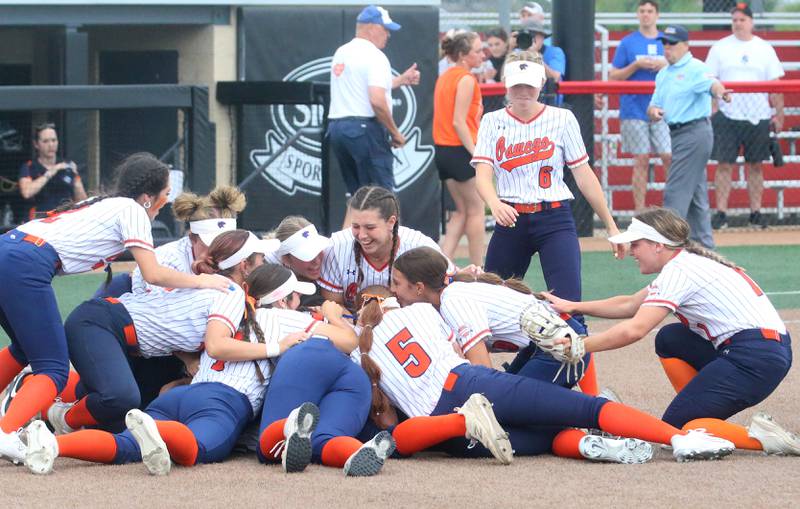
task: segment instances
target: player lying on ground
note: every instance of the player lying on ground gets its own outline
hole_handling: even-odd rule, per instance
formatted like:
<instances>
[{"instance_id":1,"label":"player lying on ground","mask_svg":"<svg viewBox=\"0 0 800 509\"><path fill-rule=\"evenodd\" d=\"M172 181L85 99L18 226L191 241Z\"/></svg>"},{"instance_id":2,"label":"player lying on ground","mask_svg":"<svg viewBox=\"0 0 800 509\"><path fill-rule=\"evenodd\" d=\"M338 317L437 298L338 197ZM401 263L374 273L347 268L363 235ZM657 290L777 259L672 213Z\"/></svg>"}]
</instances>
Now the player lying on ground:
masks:
<instances>
[{"instance_id":1,"label":"player lying on ground","mask_svg":"<svg viewBox=\"0 0 800 509\"><path fill-rule=\"evenodd\" d=\"M46 218L26 223L0 237L0 324L11 339L11 345L0 350L0 390L4 388L30 363L33 373L11 403L0 421L0 455L17 459L24 447L16 431L53 400L64 388L68 378L69 360L65 332L51 283L56 274L76 274L102 267L128 248L141 268L145 280L159 286L179 288L227 288L230 283L221 276L184 274L160 265L153 253L151 221L166 202L169 189L169 168L150 154L134 154L123 161L117 171L116 191L109 196L100 196L75 204L65 205Z\"/></svg>"},{"instance_id":2,"label":"player lying on ground","mask_svg":"<svg viewBox=\"0 0 800 509\"><path fill-rule=\"evenodd\" d=\"M267 330L278 336L301 331L311 332L315 336L282 355L270 382L271 387L265 401L261 420L258 456L262 462L281 462L285 472L301 472L312 460L327 466L342 468L347 476L366 476L378 474L386 458L394 451L394 444L388 432L381 432L365 444L354 438L362 429L367 418L370 401L370 386L366 374L346 356L356 347L357 339L352 327L342 319L342 307L329 301L321 306L328 323L320 322L308 313L297 311L300 300L297 293L309 294L315 290L313 284L298 282L289 269L272 264L273 274L259 286L251 285L251 293L265 294L260 298L259 323Z\"/></svg>"},{"instance_id":3,"label":"player lying on ground","mask_svg":"<svg viewBox=\"0 0 800 509\"><path fill-rule=\"evenodd\" d=\"M768 453L800 455L800 438L784 430L767 415L760 413L754 416L748 429L723 421L731 416L762 401L773 392L788 372L792 362L791 339L783 322L767 296L743 269L689 240L689 225L669 209L652 209L636 216L627 232L610 238L615 243L631 243L631 252L643 274L659 274L652 283L634 295L613 297L599 301L571 302L546 294L558 312L577 312L604 318L628 318L605 332L583 338L557 340L556 353L573 363L573 352L595 352L620 348L638 341L659 325L671 311L681 322L664 325L656 334L655 348L664 369L677 394L664 413L663 420L684 429L702 427L730 440L743 449L763 450Z\"/></svg>"},{"instance_id":4,"label":"player lying on ground","mask_svg":"<svg viewBox=\"0 0 800 509\"><path fill-rule=\"evenodd\" d=\"M453 333L433 307L425 302L401 308L386 288L371 287L359 316L361 331L359 342L360 362L373 382L373 415L380 415L391 403L411 418L396 426L392 432L399 453L407 455L429 448L446 440L461 437L481 442L503 464L511 463L513 454L532 455L550 452L562 456L628 463L642 463L652 458L652 447L643 440L672 445L674 455L679 461L719 458L731 453L734 444L697 430L683 432L651 416L627 406L576 392L550 383L500 372L484 366L472 365L456 354L451 344ZM395 267L395 287L400 295L415 289L399 267L402 255ZM600 429L614 435L639 439L635 440L614 440L586 434L571 427Z\"/></svg>"},{"instance_id":5,"label":"player lying on ground","mask_svg":"<svg viewBox=\"0 0 800 509\"><path fill-rule=\"evenodd\" d=\"M263 262L264 252L277 248L277 242L260 241L251 233L240 229L220 234L212 243L205 259L194 263L197 273L216 273L229 278L230 291L184 289L125 294L118 299L92 299L78 306L67 319L65 325L72 363L82 379L76 392L80 399L75 403L55 402L47 413L48 420L58 434L70 432L87 426L99 426L112 431L121 429L126 412L141 405L139 389L129 364L129 359L137 357L151 358L171 355L174 351L197 352L204 344L206 349L212 349L215 341L225 341L233 337L241 320L245 304L244 292L240 286L248 273ZM219 360L235 361L244 359L224 357Z\"/></svg>"},{"instance_id":6,"label":"player lying on ground","mask_svg":"<svg viewBox=\"0 0 800 509\"><path fill-rule=\"evenodd\" d=\"M492 367L489 351L516 351L524 349L533 343L527 334L520 329L519 318L520 311L536 299L529 288L520 280L502 280L495 274L487 273L476 276L469 274L458 274L450 278L447 273L447 266L439 252L427 247L417 247L402 254L403 266L421 280L414 285L413 291L396 293L402 307L417 302L425 302L434 306L447 324L455 332L455 338L462 352L471 363ZM532 357L521 353L512 363L518 368L509 372L571 388L585 374L583 369L573 374L561 369L560 363L544 352L535 352ZM572 327L585 334L585 327L578 321L568 318ZM593 365L588 354L585 359L588 373ZM595 395L597 388L593 385L583 392ZM596 380L595 376L590 376L590 382Z\"/></svg>"}]
</instances>

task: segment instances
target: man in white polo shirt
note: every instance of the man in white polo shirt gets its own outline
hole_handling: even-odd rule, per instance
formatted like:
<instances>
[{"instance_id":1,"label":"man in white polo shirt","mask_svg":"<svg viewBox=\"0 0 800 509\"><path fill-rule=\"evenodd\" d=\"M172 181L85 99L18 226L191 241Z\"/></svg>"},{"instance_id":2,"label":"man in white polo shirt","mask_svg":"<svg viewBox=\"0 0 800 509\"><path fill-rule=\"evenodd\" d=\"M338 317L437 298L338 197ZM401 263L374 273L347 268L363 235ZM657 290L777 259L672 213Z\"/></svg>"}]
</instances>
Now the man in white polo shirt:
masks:
<instances>
[{"instance_id":1,"label":"man in white polo shirt","mask_svg":"<svg viewBox=\"0 0 800 509\"><path fill-rule=\"evenodd\" d=\"M331 98L328 135L332 149L339 163L348 192L351 196L360 187L367 185L378 185L393 191L395 186L394 180L392 147L403 147L405 139L392 118L392 89L405 85L419 84L420 75L415 63L401 75L393 77L390 63L382 50L386 45L392 31L397 31L402 27L390 19L388 11L380 7L370 5L362 10L357 19L355 38L337 49L333 58L331 72Z\"/></svg>"}]
</instances>

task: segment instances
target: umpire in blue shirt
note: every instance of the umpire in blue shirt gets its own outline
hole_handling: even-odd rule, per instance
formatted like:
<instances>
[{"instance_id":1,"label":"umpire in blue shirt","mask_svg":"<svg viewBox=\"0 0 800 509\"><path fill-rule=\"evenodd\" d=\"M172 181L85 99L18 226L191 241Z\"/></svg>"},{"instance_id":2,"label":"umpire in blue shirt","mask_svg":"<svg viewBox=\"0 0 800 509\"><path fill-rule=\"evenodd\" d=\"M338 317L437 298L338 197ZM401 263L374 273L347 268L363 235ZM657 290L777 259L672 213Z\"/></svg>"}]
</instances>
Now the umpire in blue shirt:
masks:
<instances>
[{"instance_id":1,"label":"umpire in blue shirt","mask_svg":"<svg viewBox=\"0 0 800 509\"><path fill-rule=\"evenodd\" d=\"M703 62L693 57L689 50L688 31L682 26L674 25L665 28L660 38L664 46L664 55L669 65L660 70L656 77L654 93L647 111L650 118L655 121L664 119L669 127L673 157L664 192L664 206L674 210L687 220L691 228L691 239L709 248L714 248L710 217L706 167L713 145L713 133L710 120L712 96L730 102L730 90L726 90L721 82L713 78L709 70Z\"/></svg>"}]
</instances>

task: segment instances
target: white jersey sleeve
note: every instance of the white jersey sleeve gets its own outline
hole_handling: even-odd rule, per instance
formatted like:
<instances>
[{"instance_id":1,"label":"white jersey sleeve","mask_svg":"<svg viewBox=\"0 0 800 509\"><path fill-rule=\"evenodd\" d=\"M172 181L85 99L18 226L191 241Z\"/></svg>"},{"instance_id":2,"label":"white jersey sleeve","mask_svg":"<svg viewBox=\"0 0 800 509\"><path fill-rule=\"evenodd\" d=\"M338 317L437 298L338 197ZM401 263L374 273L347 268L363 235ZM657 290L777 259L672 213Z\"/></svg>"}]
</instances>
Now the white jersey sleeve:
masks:
<instances>
[{"instance_id":1,"label":"white jersey sleeve","mask_svg":"<svg viewBox=\"0 0 800 509\"><path fill-rule=\"evenodd\" d=\"M208 321L219 321L228 327L233 336L236 332L244 315L245 305L245 296L243 290L239 286L234 284L235 290L228 292L216 291L217 295L211 302L208 314Z\"/></svg>"},{"instance_id":2,"label":"white jersey sleeve","mask_svg":"<svg viewBox=\"0 0 800 509\"><path fill-rule=\"evenodd\" d=\"M320 271L320 276L318 283L321 288L333 293L344 293L344 288L342 284L343 278L343 265L342 258L346 259L353 256L352 251L352 242L347 242L337 239L326 251L323 257L323 262Z\"/></svg>"},{"instance_id":3,"label":"white jersey sleeve","mask_svg":"<svg viewBox=\"0 0 800 509\"><path fill-rule=\"evenodd\" d=\"M491 331L488 320L487 311L481 303L458 296L443 299L439 310L445 322L455 334L455 338L464 354L481 341L491 335Z\"/></svg>"},{"instance_id":4,"label":"white jersey sleeve","mask_svg":"<svg viewBox=\"0 0 800 509\"><path fill-rule=\"evenodd\" d=\"M564 133L562 138L565 163L571 170L583 164L588 162L589 158L581 134L579 125L575 116L572 111L566 110L566 123Z\"/></svg>"},{"instance_id":5,"label":"white jersey sleeve","mask_svg":"<svg viewBox=\"0 0 800 509\"><path fill-rule=\"evenodd\" d=\"M479 163L483 163L494 166L494 151L495 136L492 134L496 129L494 122L495 116L491 115L484 115L481 120L478 132L474 152L471 161L473 167Z\"/></svg>"},{"instance_id":6,"label":"white jersey sleeve","mask_svg":"<svg viewBox=\"0 0 800 509\"><path fill-rule=\"evenodd\" d=\"M117 219L122 241L126 248L135 247L143 248L152 251L154 250L150 219L144 209L135 202L131 200L130 202L126 202Z\"/></svg>"},{"instance_id":7,"label":"white jersey sleeve","mask_svg":"<svg viewBox=\"0 0 800 509\"><path fill-rule=\"evenodd\" d=\"M194 258L190 238L187 236L176 241L165 244L155 249L156 257L159 265L184 273L192 274L192 265ZM137 266L131 274L133 293L144 293L161 287L151 285L144 280L140 268Z\"/></svg>"}]
</instances>

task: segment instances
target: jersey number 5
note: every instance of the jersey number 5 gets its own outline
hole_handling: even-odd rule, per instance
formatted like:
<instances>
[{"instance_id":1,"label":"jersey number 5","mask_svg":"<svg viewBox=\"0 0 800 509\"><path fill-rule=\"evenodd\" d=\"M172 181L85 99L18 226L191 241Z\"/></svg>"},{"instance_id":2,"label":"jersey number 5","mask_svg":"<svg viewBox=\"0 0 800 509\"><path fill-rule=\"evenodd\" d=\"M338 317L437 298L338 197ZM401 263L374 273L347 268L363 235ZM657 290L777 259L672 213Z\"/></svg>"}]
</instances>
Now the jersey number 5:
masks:
<instances>
[{"instance_id":1,"label":"jersey number 5","mask_svg":"<svg viewBox=\"0 0 800 509\"><path fill-rule=\"evenodd\" d=\"M392 354L404 369L407 374L413 378L417 378L423 374L431 364L431 359L418 342L416 342L408 329L404 328L387 343L387 347Z\"/></svg>"}]
</instances>

